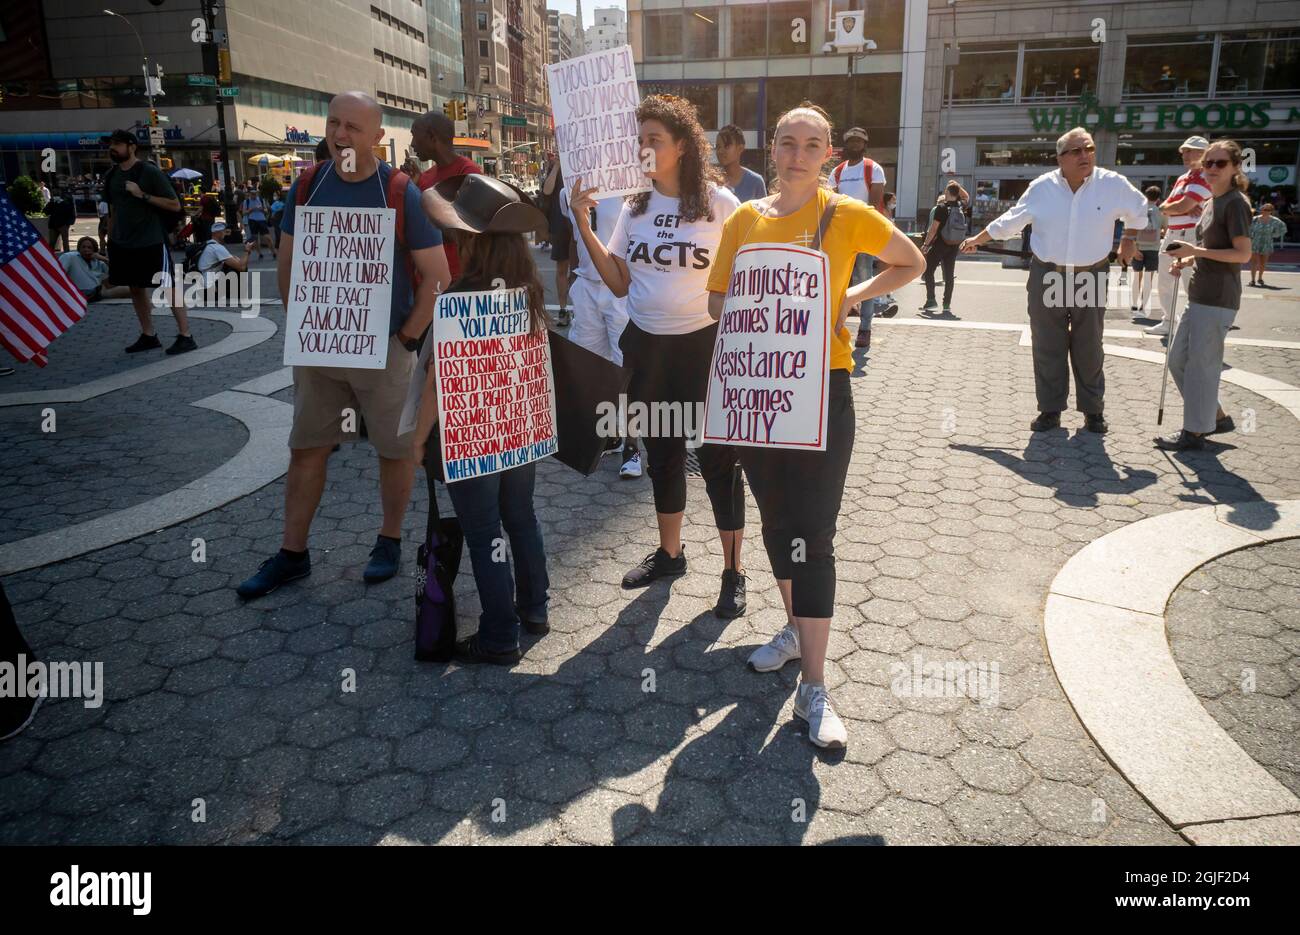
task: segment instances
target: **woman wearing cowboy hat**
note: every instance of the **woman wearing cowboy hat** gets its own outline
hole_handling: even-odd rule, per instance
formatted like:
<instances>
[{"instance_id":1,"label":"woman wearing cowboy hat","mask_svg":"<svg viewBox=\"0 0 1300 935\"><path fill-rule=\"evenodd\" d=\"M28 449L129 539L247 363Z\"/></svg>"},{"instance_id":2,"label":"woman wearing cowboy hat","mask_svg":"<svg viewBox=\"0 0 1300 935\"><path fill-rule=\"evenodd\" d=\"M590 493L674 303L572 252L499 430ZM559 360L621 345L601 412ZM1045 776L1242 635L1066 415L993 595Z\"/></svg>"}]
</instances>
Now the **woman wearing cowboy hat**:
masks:
<instances>
[{"instance_id":1,"label":"woman wearing cowboy hat","mask_svg":"<svg viewBox=\"0 0 1300 935\"><path fill-rule=\"evenodd\" d=\"M446 486L468 546L482 610L477 634L457 643L456 657L459 662L512 665L521 659L520 626L536 636L547 633L548 578L541 529L532 505L537 464L532 462L503 471L459 480ZM531 331L538 332L547 328L543 288L523 233L547 231L546 217L523 191L493 176L472 174L452 178L423 192L423 209L440 228L466 232L459 275L443 294L524 288L528 298ZM435 375L432 363L433 328L428 329L402 421L415 423L415 457L426 465L431 502L435 495L433 481L441 462ZM498 559L503 525L510 542L514 565ZM431 436L435 443L425 448Z\"/></svg>"}]
</instances>

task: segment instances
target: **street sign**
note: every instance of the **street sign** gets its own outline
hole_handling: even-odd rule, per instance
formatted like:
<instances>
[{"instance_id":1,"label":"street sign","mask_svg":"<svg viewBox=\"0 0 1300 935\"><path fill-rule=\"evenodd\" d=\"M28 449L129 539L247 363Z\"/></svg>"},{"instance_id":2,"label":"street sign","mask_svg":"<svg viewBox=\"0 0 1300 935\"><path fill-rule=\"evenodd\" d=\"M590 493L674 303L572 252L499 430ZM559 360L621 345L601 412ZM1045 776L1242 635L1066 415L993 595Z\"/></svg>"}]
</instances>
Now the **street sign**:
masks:
<instances>
[{"instance_id":1,"label":"street sign","mask_svg":"<svg viewBox=\"0 0 1300 935\"><path fill-rule=\"evenodd\" d=\"M503 126L527 126L527 120L524 118L503 115L501 118L501 122Z\"/></svg>"},{"instance_id":2,"label":"street sign","mask_svg":"<svg viewBox=\"0 0 1300 935\"><path fill-rule=\"evenodd\" d=\"M164 128L158 127L151 127L149 130L149 136L150 146L156 149L163 148L165 141L165 132Z\"/></svg>"},{"instance_id":3,"label":"street sign","mask_svg":"<svg viewBox=\"0 0 1300 935\"><path fill-rule=\"evenodd\" d=\"M189 74L187 77L187 84L195 86L216 86L216 80L214 76L203 74Z\"/></svg>"},{"instance_id":4,"label":"street sign","mask_svg":"<svg viewBox=\"0 0 1300 935\"><path fill-rule=\"evenodd\" d=\"M221 159L221 151L217 150L211 150L210 153L210 160L214 162L219 162Z\"/></svg>"},{"instance_id":5,"label":"street sign","mask_svg":"<svg viewBox=\"0 0 1300 935\"><path fill-rule=\"evenodd\" d=\"M219 96L232 98L238 96L240 92L240 87L222 87L218 89Z\"/></svg>"}]
</instances>

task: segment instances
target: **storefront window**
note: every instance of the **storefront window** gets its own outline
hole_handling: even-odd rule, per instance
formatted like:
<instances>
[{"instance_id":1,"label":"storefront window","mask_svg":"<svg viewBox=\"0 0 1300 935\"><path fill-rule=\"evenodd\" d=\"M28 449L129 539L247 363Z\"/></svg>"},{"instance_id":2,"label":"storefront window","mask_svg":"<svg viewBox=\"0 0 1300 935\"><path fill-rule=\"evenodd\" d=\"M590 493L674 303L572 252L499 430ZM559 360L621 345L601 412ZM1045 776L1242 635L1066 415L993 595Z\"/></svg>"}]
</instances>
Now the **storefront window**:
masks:
<instances>
[{"instance_id":1,"label":"storefront window","mask_svg":"<svg viewBox=\"0 0 1300 935\"><path fill-rule=\"evenodd\" d=\"M767 46L767 8L765 4L747 4L729 7L731 44L730 55L734 57L752 57L765 55Z\"/></svg>"},{"instance_id":2,"label":"storefront window","mask_svg":"<svg viewBox=\"0 0 1300 935\"><path fill-rule=\"evenodd\" d=\"M981 166L1031 166L1056 167L1054 140L1043 138L1020 140L982 142L977 145L977 163Z\"/></svg>"},{"instance_id":3,"label":"storefront window","mask_svg":"<svg viewBox=\"0 0 1300 935\"><path fill-rule=\"evenodd\" d=\"M769 55L806 55L810 54L811 2L783 2L768 4L769 15L768 48ZM797 26L795 20L802 20L802 26Z\"/></svg>"},{"instance_id":4,"label":"storefront window","mask_svg":"<svg viewBox=\"0 0 1300 935\"><path fill-rule=\"evenodd\" d=\"M1130 39L1126 54L1123 94L1125 98L1158 96L1167 97L1206 95L1209 89L1210 67L1213 55L1214 37L1210 34L1169 36L1143 36Z\"/></svg>"},{"instance_id":5,"label":"storefront window","mask_svg":"<svg viewBox=\"0 0 1300 935\"><path fill-rule=\"evenodd\" d=\"M643 15L644 45L644 54L647 59L680 57L682 53L682 19L680 9L671 11L646 11Z\"/></svg>"},{"instance_id":6,"label":"storefront window","mask_svg":"<svg viewBox=\"0 0 1300 935\"><path fill-rule=\"evenodd\" d=\"M686 47L685 58L690 59L716 59L719 54L718 23L719 13L718 8L694 8L682 11L685 15Z\"/></svg>"},{"instance_id":7,"label":"storefront window","mask_svg":"<svg viewBox=\"0 0 1300 935\"><path fill-rule=\"evenodd\" d=\"M771 134L781 114L808 99L829 113L835 134L834 145L838 147L842 131L853 125L867 128L870 139L867 152L880 148L892 148L898 146L898 118L900 102L901 76L896 74L855 75L846 93L846 77L835 76L768 78L765 84L766 133Z\"/></svg>"},{"instance_id":8,"label":"storefront window","mask_svg":"<svg viewBox=\"0 0 1300 935\"><path fill-rule=\"evenodd\" d=\"M1018 47L1004 44L990 45L974 44L960 47L960 61L953 71L953 102L1012 102L1015 96L1014 81L1017 69Z\"/></svg>"},{"instance_id":9,"label":"storefront window","mask_svg":"<svg viewBox=\"0 0 1300 935\"><path fill-rule=\"evenodd\" d=\"M758 93L758 82L736 82L732 88L732 117L731 122L745 130L759 130Z\"/></svg>"},{"instance_id":10,"label":"storefront window","mask_svg":"<svg viewBox=\"0 0 1300 935\"><path fill-rule=\"evenodd\" d=\"M1269 33L1228 34L1224 36L1221 47L1215 96L1230 96L1268 92L1300 90L1300 29Z\"/></svg>"},{"instance_id":11,"label":"storefront window","mask_svg":"<svg viewBox=\"0 0 1300 935\"><path fill-rule=\"evenodd\" d=\"M1025 43L1023 98L1038 100L1056 100L1073 99L1086 92L1095 93L1097 68L1099 63L1099 45L1090 43L1081 43L1078 39L1047 42L1029 42Z\"/></svg>"},{"instance_id":12,"label":"storefront window","mask_svg":"<svg viewBox=\"0 0 1300 935\"><path fill-rule=\"evenodd\" d=\"M684 98L695 106L701 126L707 131L717 130L718 126L718 93L719 87L718 83L658 82L642 82L640 88L643 97L653 94L669 94Z\"/></svg>"}]
</instances>

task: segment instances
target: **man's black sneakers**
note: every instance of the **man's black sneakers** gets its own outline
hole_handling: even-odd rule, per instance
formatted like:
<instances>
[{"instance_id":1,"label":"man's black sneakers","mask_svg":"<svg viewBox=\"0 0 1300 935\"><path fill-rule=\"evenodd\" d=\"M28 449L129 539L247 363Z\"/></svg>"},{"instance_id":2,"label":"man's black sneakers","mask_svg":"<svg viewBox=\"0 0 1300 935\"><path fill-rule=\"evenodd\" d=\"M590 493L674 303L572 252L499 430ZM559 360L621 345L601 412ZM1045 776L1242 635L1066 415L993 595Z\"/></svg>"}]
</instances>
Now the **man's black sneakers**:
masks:
<instances>
[{"instance_id":1,"label":"man's black sneakers","mask_svg":"<svg viewBox=\"0 0 1300 935\"><path fill-rule=\"evenodd\" d=\"M186 335L178 335L173 344L164 352L168 355L175 355L196 350L198 346L192 336Z\"/></svg>"},{"instance_id":2,"label":"man's black sneakers","mask_svg":"<svg viewBox=\"0 0 1300 935\"><path fill-rule=\"evenodd\" d=\"M503 652L489 650L480 645L476 634L455 644L454 660L464 664L489 664L510 666L519 662L522 657L521 650L517 647L512 650Z\"/></svg>"},{"instance_id":3,"label":"man's black sneakers","mask_svg":"<svg viewBox=\"0 0 1300 935\"><path fill-rule=\"evenodd\" d=\"M1182 430L1167 436L1155 437L1154 442L1156 447L1168 451L1204 450L1206 446L1204 436Z\"/></svg>"},{"instance_id":4,"label":"man's black sneakers","mask_svg":"<svg viewBox=\"0 0 1300 935\"><path fill-rule=\"evenodd\" d=\"M125 352L130 354L150 350L162 348L162 343L156 335L147 335L141 334L139 338L131 345L125 348Z\"/></svg>"},{"instance_id":5,"label":"man's black sneakers","mask_svg":"<svg viewBox=\"0 0 1300 935\"><path fill-rule=\"evenodd\" d=\"M372 551L370 560L363 572L363 580L367 583L377 583L390 579L397 574L400 564L400 541L380 534Z\"/></svg>"},{"instance_id":6,"label":"man's black sneakers","mask_svg":"<svg viewBox=\"0 0 1300 935\"><path fill-rule=\"evenodd\" d=\"M281 550L261 565L257 573L240 584L236 589L239 597L245 600L261 597L272 592L282 584L307 576L311 573L310 553L305 553L303 558L295 559Z\"/></svg>"},{"instance_id":7,"label":"man's black sneakers","mask_svg":"<svg viewBox=\"0 0 1300 935\"><path fill-rule=\"evenodd\" d=\"M743 615L746 610L746 576L732 569L724 569L722 576L720 594L714 609L715 616L724 619L733 619Z\"/></svg>"},{"instance_id":8,"label":"man's black sneakers","mask_svg":"<svg viewBox=\"0 0 1300 935\"><path fill-rule=\"evenodd\" d=\"M1106 434L1108 431L1108 425L1102 413L1085 414L1085 427L1087 431L1098 434Z\"/></svg>"},{"instance_id":9,"label":"man's black sneakers","mask_svg":"<svg viewBox=\"0 0 1300 935\"><path fill-rule=\"evenodd\" d=\"M686 574L687 566L683 545L677 557L670 557L663 548L658 548L624 576L622 583L623 589L633 589L647 586L657 579L677 577Z\"/></svg>"}]
</instances>

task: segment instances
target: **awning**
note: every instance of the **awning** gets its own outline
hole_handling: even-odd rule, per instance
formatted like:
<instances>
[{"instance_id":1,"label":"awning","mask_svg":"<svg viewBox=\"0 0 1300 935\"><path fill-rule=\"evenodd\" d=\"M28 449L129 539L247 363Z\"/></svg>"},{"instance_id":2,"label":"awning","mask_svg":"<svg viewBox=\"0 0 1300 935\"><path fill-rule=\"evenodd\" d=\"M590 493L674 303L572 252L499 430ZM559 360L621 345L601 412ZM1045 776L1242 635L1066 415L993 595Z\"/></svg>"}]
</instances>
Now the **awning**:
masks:
<instances>
[{"instance_id":1,"label":"awning","mask_svg":"<svg viewBox=\"0 0 1300 935\"><path fill-rule=\"evenodd\" d=\"M460 137L453 137L453 147L480 150L487 150L491 149L491 141L473 137L466 138Z\"/></svg>"}]
</instances>

